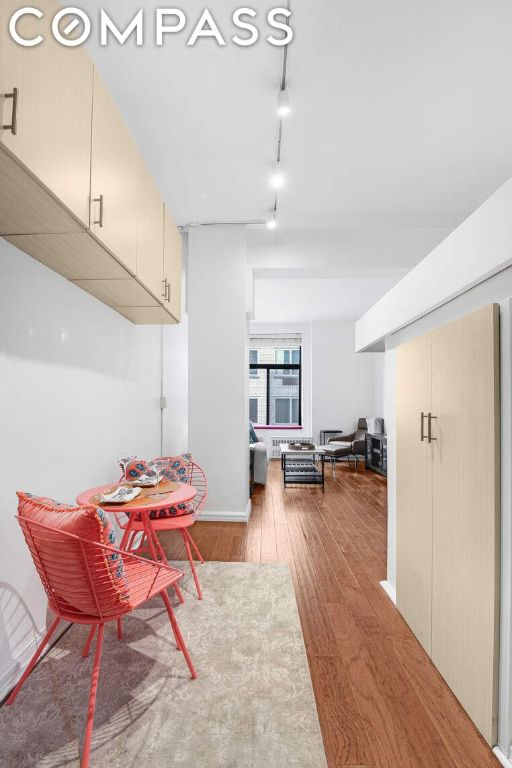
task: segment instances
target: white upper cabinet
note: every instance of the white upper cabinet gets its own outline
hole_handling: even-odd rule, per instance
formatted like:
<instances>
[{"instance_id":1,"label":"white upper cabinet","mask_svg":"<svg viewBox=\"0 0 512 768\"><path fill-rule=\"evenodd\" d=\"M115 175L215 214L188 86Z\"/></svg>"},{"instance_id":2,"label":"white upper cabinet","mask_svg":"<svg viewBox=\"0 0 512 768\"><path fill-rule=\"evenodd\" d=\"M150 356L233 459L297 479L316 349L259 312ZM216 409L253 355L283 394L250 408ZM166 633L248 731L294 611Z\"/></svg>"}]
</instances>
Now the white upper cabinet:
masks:
<instances>
[{"instance_id":1,"label":"white upper cabinet","mask_svg":"<svg viewBox=\"0 0 512 768\"><path fill-rule=\"evenodd\" d=\"M27 15L18 20L17 31L27 39L41 34L45 40L34 47L25 47L13 42L8 30L9 19L21 6L18 0L0 0L0 125L0 144L59 199L85 227L89 227L89 196L93 65L84 47L71 48L57 44L51 33L51 22L54 15L62 6L54 0L39 0L37 6L43 13L42 19ZM54 221L48 216L45 231L57 231L79 229L80 225L61 216ZM28 215L24 232L30 234L33 224Z\"/></svg>"}]
</instances>

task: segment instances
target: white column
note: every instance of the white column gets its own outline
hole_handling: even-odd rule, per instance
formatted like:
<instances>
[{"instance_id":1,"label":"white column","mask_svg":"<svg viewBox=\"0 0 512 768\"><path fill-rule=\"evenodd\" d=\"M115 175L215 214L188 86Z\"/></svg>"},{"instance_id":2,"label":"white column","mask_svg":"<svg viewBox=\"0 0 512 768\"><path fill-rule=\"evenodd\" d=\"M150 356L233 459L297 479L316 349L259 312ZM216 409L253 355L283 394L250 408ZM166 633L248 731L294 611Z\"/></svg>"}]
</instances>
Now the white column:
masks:
<instances>
[{"instance_id":1,"label":"white column","mask_svg":"<svg viewBox=\"0 0 512 768\"><path fill-rule=\"evenodd\" d=\"M249 479L247 338L246 294L247 260L246 231L245 226L208 226L193 228L189 232L188 273L189 357L189 443L191 451L208 476L209 495L203 519L246 520L250 509L248 490Z\"/></svg>"}]
</instances>

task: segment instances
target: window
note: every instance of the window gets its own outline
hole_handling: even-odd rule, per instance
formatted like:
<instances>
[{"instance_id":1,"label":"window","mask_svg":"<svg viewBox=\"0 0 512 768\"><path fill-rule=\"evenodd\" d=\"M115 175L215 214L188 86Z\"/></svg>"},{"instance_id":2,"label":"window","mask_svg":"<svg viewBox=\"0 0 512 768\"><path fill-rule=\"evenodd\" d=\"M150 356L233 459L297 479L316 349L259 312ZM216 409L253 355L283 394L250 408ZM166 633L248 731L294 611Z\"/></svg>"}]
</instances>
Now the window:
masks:
<instances>
[{"instance_id":1,"label":"window","mask_svg":"<svg viewBox=\"0 0 512 768\"><path fill-rule=\"evenodd\" d=\"M252 397L249 400L249 418L252 423L255 424L258 422L258 398Z\"/></svg>"},{"instance_id":2,"label":"window","mask_svg":"<svg viewBox=\"0 0 512 768\"><path fill-rule=\"evenodd\" d=\"M251 421L259 426L301 426L301 338L299 336L292 338L251 337L249 396L249 409Z\"/></svg>"},{"instance_id":3,"label":"window","mask_svg":"<svg viewBox=\"0 0 512 768\"><path fill-rule=\"evenodd\" d=\"M300 364L300 349L275 349L275 363L280 364Z\"/></svg>"},{"instance_id":4,"label":"window","mask_svg":"<svg viewBox=\"0 0 512 768\"><path fill-rule=\"evenodd\" d=\"M250 365L257 364L258 362L258 350L256 349L250 349L249 356L249 361ZM250 367L250 377L253 378L257 378L258 374L257 371L253 370Z\"/></svg>"}]
</instances>

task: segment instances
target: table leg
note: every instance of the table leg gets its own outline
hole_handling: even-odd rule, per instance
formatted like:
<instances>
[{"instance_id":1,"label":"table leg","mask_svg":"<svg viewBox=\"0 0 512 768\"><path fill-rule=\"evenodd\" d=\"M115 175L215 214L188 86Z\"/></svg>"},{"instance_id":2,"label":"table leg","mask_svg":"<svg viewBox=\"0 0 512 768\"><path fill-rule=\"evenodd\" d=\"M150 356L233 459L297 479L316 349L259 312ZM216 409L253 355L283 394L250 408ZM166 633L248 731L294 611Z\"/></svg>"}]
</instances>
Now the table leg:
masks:
<instances>
[{"instance_id":1,"label":"table leg","mask_svg":"<svg viewBox=\"0 0 512 768\"><path fill-rule=\"evenodd\" d=\"M159 555L162 562L167 565L169 564L164 550L156 534L151 525L151 522L149 518L149 513L142 513L141 516L145 534L149 547L152 558L157 562L159 561ZM173 586L180 603L184 603L185 601L177 581Z\"/></svg>"}]
</instances>

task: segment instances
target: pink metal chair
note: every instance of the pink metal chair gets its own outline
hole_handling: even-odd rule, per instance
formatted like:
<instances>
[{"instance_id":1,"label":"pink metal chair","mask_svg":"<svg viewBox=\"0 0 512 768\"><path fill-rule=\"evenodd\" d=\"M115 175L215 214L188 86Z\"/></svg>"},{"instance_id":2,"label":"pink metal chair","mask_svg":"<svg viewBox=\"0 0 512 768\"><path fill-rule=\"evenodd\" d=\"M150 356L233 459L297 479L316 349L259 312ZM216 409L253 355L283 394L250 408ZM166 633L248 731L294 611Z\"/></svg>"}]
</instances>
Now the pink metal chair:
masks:
<instances>
[{"instance_id":1,"label":"pink metal chair","mask_svg":"<svg viewBox=\"0 0 512 768\"><path fill-rule=\"evenodd\" d=\"M189 529L194 524L204 507L207 499L208 487L206 476L202 468L194 462L190 462L190 466L187 473L186 481L196 489L196 496L187 505L186 511L182 514L171 515L168 511L165 517L151 518L151 527L155 534L155 542L150 542L150 551L154 552L153 545L157 548L162 558L166 561L165 555L156 535L158 531L178 530L182 535L196 588L198 599L202 600L202 593L192 553L192 548L200 561L204 565L204 560L197 546L192 537ZM144 540L140 541L137 547L135 544L136 534L144 530L143 522L135 521L127 548L131 551L144 551ZM172 457L163 457L157 461L170 461ZM118 516L118 522L122 527L126 527L126 522L120 521Z\"/></svg>"},{"instance_id":2,"label":"pink metal chair","mask_svg":"<svg viewBox=\"0 0 512 768\"><path fill-rule=\"evenodd\" d=\"M60 622L64 621L91 626L82 656L87 656L97 629L97 638L91 683L81 768L88 768L89 762L105 623L117 620L118 636L121 637L121 619L152 597L160 595L164 601L178 649L182 651L193 680L197 675L179 628L166 590L182 578L183 573L165 563L152 561L121 550L24 517L17 517L48 598L49 606L56 616L24 673L6 703L12 705ZM111 571L113 564L116 568L115 575Z\"/></svg>"}]
</instances>

